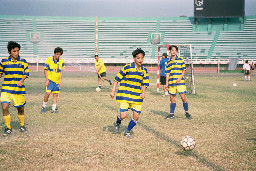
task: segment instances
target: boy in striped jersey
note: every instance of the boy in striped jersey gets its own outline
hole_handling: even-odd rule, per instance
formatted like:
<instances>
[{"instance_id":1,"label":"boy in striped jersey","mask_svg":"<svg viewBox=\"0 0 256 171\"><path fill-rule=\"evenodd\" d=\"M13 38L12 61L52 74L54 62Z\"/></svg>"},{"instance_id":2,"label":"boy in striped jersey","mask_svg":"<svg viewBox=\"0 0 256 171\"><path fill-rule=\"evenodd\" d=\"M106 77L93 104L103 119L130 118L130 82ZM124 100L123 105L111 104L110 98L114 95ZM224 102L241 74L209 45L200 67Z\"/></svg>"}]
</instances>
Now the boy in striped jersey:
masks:
<instances>
[{"instance_id":1,"label":"boy in striped jersey","mask_svg":"<svg viewBox=\"0 0 256 171\"><path fill-rule=\"evenodd\" d=\"M1 92L1 103L3 111L3 115L6 126L7 127L4 132L3 136L6 136L12 133L12 129L10 124L11 122L11 117L9 111L9 105L12 99L14 106L15 107L16 107L18 111L18 118L20 122L20 131L26 133L28 132L27 128L24 125L24 107L26 103L24 95L26 94L25 89L24 81L29 75L28 63L27 63L25 59L21 58L19 55L20 46L17 42L10 41L7 46L8 52L10 56L1 60L0 67L0 77L1 79L3 73L5 74Z\"/></svg>"},{"instance_id":2,"label":"boy in striped jersey","mask_svg":"<svg viewBox=\"0 0 256 171\"><path fill-rule=\"evenodd\" d=\"M186 71L186 66L182 57L178 56L177 55L178 47L174 45L173 45L169 47L169 49L171 56L167 64L166 69L166 90L169 90L171 104L170 105L170 114L164 119L174 119L174 114L176 106L176 102L175 97L177 92L179 93L181 98L183 102L183 106L185 111L185 115L187 119L192 119L192 118L188 111L188 104L185 96L186 90L184 75Z\"/></svg>"},{"instance_id":3,"label":"boy in striped jersey","mask_svg":"<svg viewBox=\"0 0 256 171\"><path fill-rule=\"evenodd\" d=\"M131 131L132 129L136 124L139 118L141 112L143 99L145 98L145 93L146 89L149 85L149 76L147 70L142 64L144 59L145 53L142 49L138 48L132 53L134 59L133 63L128 64L122 68L115 78L113 86L112 91L110 95L113 99L115 95L115 90L118 83L120 81L120 85L116 96L116 101L121 103L120 104L120 113L117 117L117 119L115 123L114 123L116 131L119 131L119 128L122 120L127 117L128 109L131 109L133 112L133 117L130 122L128 126L128 127L124 133L124 136L129 137L131 137Z\"/></svg>"}]
</instances>

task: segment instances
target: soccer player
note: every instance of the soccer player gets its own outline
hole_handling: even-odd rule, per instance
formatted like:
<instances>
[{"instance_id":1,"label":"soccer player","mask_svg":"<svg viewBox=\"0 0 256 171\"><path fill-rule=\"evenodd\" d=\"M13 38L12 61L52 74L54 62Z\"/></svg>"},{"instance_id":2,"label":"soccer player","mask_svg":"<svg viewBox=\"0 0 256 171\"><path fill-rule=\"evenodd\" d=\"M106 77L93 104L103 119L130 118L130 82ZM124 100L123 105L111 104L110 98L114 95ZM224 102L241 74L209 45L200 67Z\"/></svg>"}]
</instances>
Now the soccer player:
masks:
<instances>
[{"instance_id":1,"label":"soccer player","mask_svg":"<svg viewBox=\"0 0 256 171\"><path fill-rule=\"evenodd\" d=\"M54 56L52 56L48 57L45 63L44 68L44 72L46 81L45 86L46 84L46 95L45 93L43 104L41 109L41 113L43 114L46 112L46 108L48 100L49 97L52 92L53 96L53 102L52 109L51 113L59 113L58 109L57 108L57 98L60 91L62 76L63 69L65 68L64 62L62 61L64 60L59 57L63 54L63 49L59 47L56 47L54 51Z\"/></svg>"},{"instance_id":2,"label":"soccer player","mask_svg":"<svg viewBox=\"0 0 256 171\"><path fill-rule=\"evenodd\" d=\"M169 95L168 92L165 87L166 87L166 74L165 72L167 71L165 71L167 63L169 59L168 58L167 53L163 53L162 55L162 59L160 61L160 82L162 86L163 84L163 88L164 92L163 96L167 96Z\"/></svg>"},{"instance_id":3,"label":"soccer player","mask_svg":"<svg viewBox=\"0 0 256 171\"><path fill-rule=\"evenodd\" d=\"M28 64L25 59L24 59L19 56L20 46L17 42L9 41L7 46L8 52L10 56L2 59L0 65L0 77L1 79L3 73L5 74L3 83L2 84L1 98L1 102L3 113L4 120L7 128L5 130L3 136L6 136L12 133L12 128L10 124L11 120L11 117L9 111L9 105L12 99L14 105L17 109L18 113L18 118L20 122L20 131L24 133L28 132L27 128L24 125L24 107L26 103L25 98L26 91L25 90L24 80L29 77L29 71Z\"/></svg>"},{"instance_id":4,"label":"soccer player","mask_svg":"<svg viewBox=\"0 0 256 171\"><path fill-rule=\"evenodd\" d=\"M251 67L251 73L250 73L252 77L254 74L255 65L254 62L252 62Z\"/></svg>"},{"instance_id":5,"label":"soccer player","mask_svg":"<svg viewBox=\"0 0 256 171\"><path fill-rule=\"evenodd\" d=\"M121 103L120 104L120 113L117 117L117 119L115 123L114 122L115 129L118 133L120 127L121 121L125 118L127 117L128 109L131 109L133 112L133 117L130 122L128 126L128 127L124 133L124 136L129 137L131 137L131 132L132 128L136 125L140 115L142 107L142 103L145 96L146 89L149 85L149 76L147 70L142 64L144 59L145 53L142 49L138 48L132 53L135 62L125 65L117 75L115 78L113 86L112 91L110 95L113 99L115 95L115 90L118 83L120 81L120 85L116 96L116 101Z\"/></svg>"},{"instance_id":6,"label":"soccer player","mask_svg":"<svg viewBox=\"0 0 256 171\"><path fill-rule=\"evenodd\" d=\"M174 119L174 114L176 106L176 99L175 101L176 93L178 92L183 102L183 106L185 111L185 115L187 119L192 119L192 118L188 111L188 103L185 96L186 90L184 75L186 71L186 66L182 57L178 56L177 55L178 47L174 45L173 45L169 47L169 49L171 56L166 67L166 90L169 90L171 104L170 105L170 114L164 119Z\"/></svg>"},{"instance_id":7,"label":"soccer player","mask_svg":"<svg viewBox=\"0 0 256 171\"><path fill-rule=\"evenodd\" d=\"M102 59L100 59L98 55L95 55L95 61L96 59L95 65L95 69L98 76L98 87L101 88L101 78L102 78L107 81L108 81L111 86L111 83L112 85L111 80L109 80L106 76L106 68Z\"/></svg>"},{"instance_id":8,"label":"soccer player","mask_svg":"<svg viewBox=\"0 0 256 171\"><path fill-rule=\"evenodd\" d=\"M250 82L250 66L248 62L248 60L246 60L244 65L243 66L244 73L245 77L244 79L245 81L249 80Z\"/></svg>"}]
</instances>

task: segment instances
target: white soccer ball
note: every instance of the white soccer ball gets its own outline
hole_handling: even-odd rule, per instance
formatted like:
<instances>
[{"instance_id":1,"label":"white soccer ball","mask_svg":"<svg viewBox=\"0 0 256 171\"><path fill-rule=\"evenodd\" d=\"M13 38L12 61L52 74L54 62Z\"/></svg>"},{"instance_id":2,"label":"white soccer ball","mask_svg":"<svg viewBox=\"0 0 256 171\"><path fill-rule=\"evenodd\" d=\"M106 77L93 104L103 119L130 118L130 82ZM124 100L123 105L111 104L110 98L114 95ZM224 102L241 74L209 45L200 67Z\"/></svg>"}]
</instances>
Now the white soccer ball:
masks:
<instances>
[{"instance_id":1,"label":"white soccer ball","mask_svg":"<svg viewBox=\"0 0 256 171\"><path fill-rule=\"evenodd\" d=\"M233 83L234 88L236 86L238 85L235 83Z\"/></svg>"},{"instance_id":2,"label":"white soccer ball","mask_svg":"<svg viewBox=\"0 0 256 171\"><path fill-rule=\"evenodd\" d=\"M98 86L96 89L96 92L100 92L101 90Z\"/></svg>"},{"instance_id":3,"label":"white soccer ball","mask_svg":"<svg viewBox=\"0 0 256 171\"><path fill-rule=\"evenodd\" d=\"M184 137L183 137L180 143L181 143L181 145L185 151L189 151L194 149L196 144L195 139L191 136L186 136Z\"/></svg>"}]
</instances>

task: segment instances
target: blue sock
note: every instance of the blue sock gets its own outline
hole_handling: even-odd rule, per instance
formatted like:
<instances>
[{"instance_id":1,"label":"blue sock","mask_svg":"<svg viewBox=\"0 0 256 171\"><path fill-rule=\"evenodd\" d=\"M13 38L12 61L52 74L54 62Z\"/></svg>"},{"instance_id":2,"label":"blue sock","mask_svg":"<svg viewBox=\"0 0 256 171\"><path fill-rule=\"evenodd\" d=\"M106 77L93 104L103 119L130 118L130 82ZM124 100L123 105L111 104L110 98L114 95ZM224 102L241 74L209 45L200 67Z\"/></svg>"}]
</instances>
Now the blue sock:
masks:
<instances>
[{"instance_id":1,"label":"blue sock","mask_svg":"<svg viewBox=\"0 0 256 171\"><path fill-rule=\"evenodd\" d=\"M138 123L132 119L129 124L127 130L130 132L133 127Z\"/></svg>"},{"instance_id":2,"label":"blue sock","mask_svg":"<svg viewBox=\"0 0 256 171\"><path fill-rule=\"evenodd\" d=\"M101 85L98 85L99 88L101 88Z\"/></svg>"},{"instance_id":3,"label":"blue sock","mask_svg":"<svg viewBox=\"0 0 256 171\"><path fill-rule=\"evenodd\" d=\"M120 124L121 124L121 121L123 120L121 120L119 115L118 114L116 122Z\"/></svg>"},{"instance_id":4,"label":"blue sock","mask_svg":"<svg viewBox=\"0 0 256 171\"><path fill-rule=\"evenodd\" d=\"M185 112L188 112L188 103L183 103L183 105Z\"/></svg>"},{"instance_id":5,"label":"blue sock","mask_svg":"<svg viewBox=\"0 0 256 171\"><path fill-rule=\"evenodd\" d=\"M176 106L176 103L171 103L170 106L170 113L173 114L174 114Z\"/></svg>"}]
</instances>

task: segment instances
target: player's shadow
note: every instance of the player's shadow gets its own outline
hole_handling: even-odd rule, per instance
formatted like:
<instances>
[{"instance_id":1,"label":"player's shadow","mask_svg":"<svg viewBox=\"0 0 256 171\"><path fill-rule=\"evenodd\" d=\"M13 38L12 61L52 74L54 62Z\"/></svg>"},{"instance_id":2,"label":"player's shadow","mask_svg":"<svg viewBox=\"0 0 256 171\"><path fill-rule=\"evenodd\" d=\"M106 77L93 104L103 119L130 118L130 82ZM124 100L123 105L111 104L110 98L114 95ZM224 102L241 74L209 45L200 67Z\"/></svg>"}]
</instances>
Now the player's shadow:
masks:
<instances>
[{"instance_id":1,"label":"player's shadow","mask_svg":"<svg viewBox=\"0 0 256 171\"><path fill-rule=\"evenodd\" d=\"M255 145L254 149L256 150L256 138L249 138L246 140L253 141L254 145Z\"/></svg>"},{"instance_id":2,"label":"player's shadow","mask_svg":"<svg viewBox=\"0 0 256 171\"><path fill-rule=\"evenodd\" d=\"M156 115L163 116L167 116L169 114L167 112L156 110L153 110L149 111Z\"/></svg>"},{"instance_id":3,"label":"player's shadow","mask_svg":"<svg viewBox=\"0 0 256 171\"><path fill-rule=\"evenodd\" d=\"M151 110L152 113L159 116L163 116L165 119L166 115L167 117L169 113L167 112L156 110ZM179 116L175 115L175 118L181 118L181 116Z\"/></svg>"},{"instance_id":4,"label":"player's shadow","mask_svg":"<svg viewBox=\"0 0 256 171\"><path fill-rule=\"evenodd\" d=\"M145 124L141 122L139 122L138 125L142 127L142 128L156 136L156 137L161 139L165 141L171 143L169 144L175 145L179 150L174 154L185 156L189 156L193 157L198 160L197 161L214 170L220 171L224 171L225 169L222 168L222 167L215 164L209 161L203 157L196 153L198 152L194 151L184 151L181 146L180 143L159 132L153 129Z\"/></svg>"},{"instance_id":5,"label":"player's shadow","mask_svg":"<svg viewBox=\"0 0 256 171\"><path fill-rule=\"evenodd\" d=\"M120 124L120 128L118 132L115 130L114 124L112 125L110 125L103 127L103 131L108 131L112 133L113 134L119 134L123 133L126 129L127 128L121 125Z\"/></svg>"},{"instance_id":6,"label":"player's shadow","mask_svg":"<svg viewBox=\"0 0 256 171\"><path fill-rule=\"evenodd\" d=\"M18 121L11 121L11 123L10 124L13 130L17 130L20 129L20 122ZM6 127L6 125L4 121L0 123L0 127L2 128L3 131Z\"/></svg>"}]
</instances>

